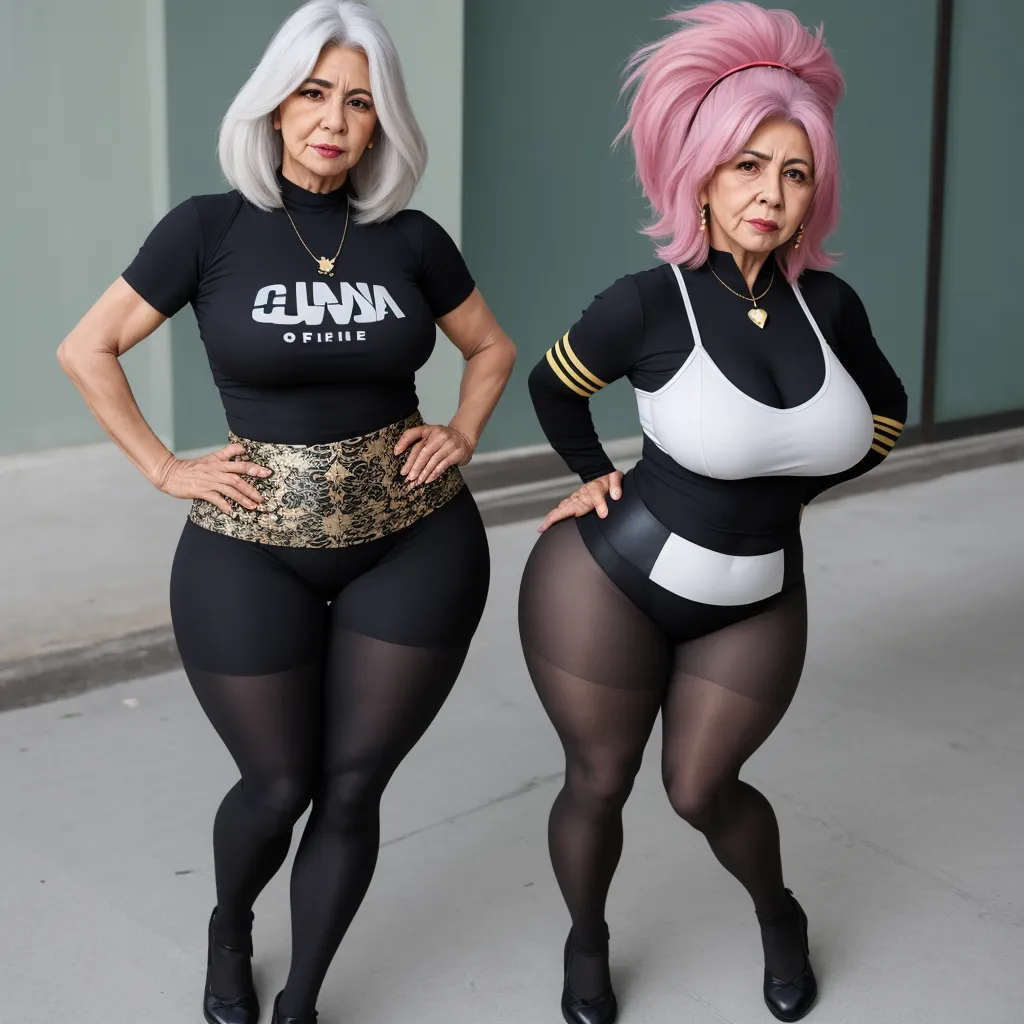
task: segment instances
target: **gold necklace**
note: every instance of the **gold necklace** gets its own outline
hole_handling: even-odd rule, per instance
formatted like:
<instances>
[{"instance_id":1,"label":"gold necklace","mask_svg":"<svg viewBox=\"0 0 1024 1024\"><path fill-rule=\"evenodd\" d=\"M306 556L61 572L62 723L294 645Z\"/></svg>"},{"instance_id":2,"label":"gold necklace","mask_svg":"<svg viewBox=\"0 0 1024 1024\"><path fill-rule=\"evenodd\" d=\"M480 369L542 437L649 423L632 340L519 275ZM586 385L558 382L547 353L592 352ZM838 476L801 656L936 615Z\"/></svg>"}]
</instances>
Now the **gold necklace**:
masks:
<instances>
[{"instance_id":1,"label":"gold necklace","mask_svg":"<svg viewBox=\"0 0 1024 1024\"><path fill-rule=\"evenodd\" d=\"M728 291L744 300L753 302L754 306L747 314L748 318L761 330L767 321L768 315L764 309L757 307L757 301L763 298L771 287L774 280L775 267L773 262L772 274L768 285L760 296L745 296L735 291L718 276L709 262L708 266L714 276Z\"/></svg>"},{"instance_id":2,"label":"gold necklace","mask_svg":"<svg viewBox=\"0 0 1024 1024\"><path fill-rule=\"evenodd\" d=\"M282 204L286 214L300 242L312 258L319 264L319 274L333 277L335 264L345 242L349 223L350 205L350 199L346 194L346 218L344 232L338 248L333 258L317 257L304 241L286 205Z\"/></svg>"}]
</instances>

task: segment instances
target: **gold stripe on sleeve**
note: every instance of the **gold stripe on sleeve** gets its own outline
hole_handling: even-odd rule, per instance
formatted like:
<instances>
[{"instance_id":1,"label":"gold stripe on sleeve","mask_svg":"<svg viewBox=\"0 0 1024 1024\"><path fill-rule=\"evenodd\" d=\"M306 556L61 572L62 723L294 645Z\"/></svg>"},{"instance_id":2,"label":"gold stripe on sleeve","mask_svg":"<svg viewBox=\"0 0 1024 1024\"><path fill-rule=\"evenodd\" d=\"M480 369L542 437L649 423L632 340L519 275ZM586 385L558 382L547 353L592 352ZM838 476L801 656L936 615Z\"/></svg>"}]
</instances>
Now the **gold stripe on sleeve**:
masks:
<instances>
[{"instance_id":1,"label":"gold stripe on sleeve","mask_svg":"<svg viewBox=\"0 0 1024 1024\"><path fill-rule=\"evenodd\" d=\"M880 433L876 430L874 437L875 441L886 446L890 451L894 446L897 440Z\"/></svg>"},{"instance_id":2,"label":"gold stripe on sleeve","mask_svg":"<svg viewBox=\"0 0 1024 1024\"><path fill-rule=\"evenodd\" d=\"M874 415L873 418L876 422L894 428L900 432L903 430L904 424L890 418L879 415Z\"/></svg>"},{"instance_id":3,"label":"gold stripe on sleeve","mask_svg":"<svg viewBox=\"0 0 1024 1024\"><path fill-rule=\"evenodd\" d=\"M876 420L875 425L875 429L876 433L880 433L893 438L894 441L899 439L901 432L895 429L879 424Z\"/></svg>"},{"instance_id":4,"label":"gold stripe on sleeve","mask_svg":"<svg viewBox=\"0 0 1024 1024\"><path fill-rule=\"evenodd\" d=\"M565 386L577 394L585 398L591 397L592 392L584 391L570 380L561 369L553 357L552 350L549 349L546 354L546 358L552 370Z\"/></svg>"},{"instance_id":5,"label":"gold stripe on sleeve","mask_svg":"<svg viewBox=\"0 0 1024 1024\"><path fill-rule=\"evenodd\" d=\"M871 444L871 450L876 452L886 457L889 453L889 450L877 444Z\"/></svg>"},{"instance_id":6,"label":"gold stripe on sleeve","mask_svg":"<svg viewBox=\"0 0 1024 1024\"><path fill-rule=\"evenodd\" d=\"M590 381L581 376L569 362L561 350L559 343L556 343L552 350L554 357L567 377L573 381L589 395L595 394L598 389L591 384Z\"/></svg>"},{"instance_id":7,"label":"gold stripe on sleeve","mask_svg":"<svg viewBox=\"0 0 1024 1024\"><path fill-rule=\"evenodd\" d=\"M607 383L589 371L586 368L576 355L570 345L568 338L570 332L566 332L560 342L565 352L574 368L598 388L607 387Z\"/></svg>"}]
</instances>

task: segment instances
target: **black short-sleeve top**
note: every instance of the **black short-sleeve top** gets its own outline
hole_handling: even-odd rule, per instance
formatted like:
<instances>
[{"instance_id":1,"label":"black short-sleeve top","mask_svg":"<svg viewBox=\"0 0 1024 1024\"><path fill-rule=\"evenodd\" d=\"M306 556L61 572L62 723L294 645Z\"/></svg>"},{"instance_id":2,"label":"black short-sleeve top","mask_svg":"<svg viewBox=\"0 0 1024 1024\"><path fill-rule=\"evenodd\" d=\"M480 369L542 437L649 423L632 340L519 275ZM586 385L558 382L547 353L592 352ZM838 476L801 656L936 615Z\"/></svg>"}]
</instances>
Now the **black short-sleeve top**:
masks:
<instances>
[{"instance_id":1,"label":"black short-sleeve top","mask_svg":"<svg viewBox=\"0 0 1024 1024\"><path fill-rule=\"evenodd\" d=\"M418 210L404 210L382 224L356 224L348 186L326 193L312 193L279 176L285 209L263 212L234 192L192 197L170 211L156 226L122 277L143 299L168 318L190 302L231 430L242 438L288 444L319 444L366 434L409 416L416 409L415 372L428 360L435 342L435 321L461 305L474 290L474 282L453 240L438 223ZM319 257L333 258L344 235L344 243L331 274L320 273Z\"/></svg>"}]
</instances>

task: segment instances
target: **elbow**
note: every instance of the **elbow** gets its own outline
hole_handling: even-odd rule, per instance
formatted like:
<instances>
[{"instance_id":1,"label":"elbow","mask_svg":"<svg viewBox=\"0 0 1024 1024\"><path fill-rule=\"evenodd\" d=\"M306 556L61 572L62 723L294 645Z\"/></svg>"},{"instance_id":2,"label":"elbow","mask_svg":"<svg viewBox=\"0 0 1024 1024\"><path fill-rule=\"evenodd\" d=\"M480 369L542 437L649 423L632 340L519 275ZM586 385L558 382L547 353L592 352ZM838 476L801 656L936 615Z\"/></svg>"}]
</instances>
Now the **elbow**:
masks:
<instances>
[{"instance_id":1,"label":"elbow","mask_svg":"<svg viewBox=\"0 0 1024 1024\"><path fill-rule=\"evenodd\" d=\"M497 348L500 353L503 367L506 371L506 375L510 376L517 361L518 353L515 345L507 335L502 335L497 341Z\"/></svg>"},{"instance_id":2,"label":"elbow","mask_svg":"<svg viewBox=\"0 0 1024 1024\"><path fill-rule=\"evenodd\" d=\"M65 374L73 378L75 374L74 367L76 362L73 348L69 343L67 338L58 347L56 353L56 359L58 364Z\"/></svg>"}]
</instances>

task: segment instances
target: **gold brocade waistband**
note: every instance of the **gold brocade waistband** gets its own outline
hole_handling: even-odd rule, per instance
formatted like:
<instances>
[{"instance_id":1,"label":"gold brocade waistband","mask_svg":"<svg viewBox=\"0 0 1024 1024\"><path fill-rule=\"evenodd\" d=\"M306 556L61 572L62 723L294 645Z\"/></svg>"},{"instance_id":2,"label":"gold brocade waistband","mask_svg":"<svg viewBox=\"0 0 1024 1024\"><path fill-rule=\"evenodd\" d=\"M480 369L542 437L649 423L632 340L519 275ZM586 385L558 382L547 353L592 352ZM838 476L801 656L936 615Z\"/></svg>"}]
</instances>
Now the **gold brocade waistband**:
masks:
<instances>
[{"instance_id":1,"label":"gold brocade waistband","mask_svg":"<svg viewBox=\"0 0 1024 1024\"><path fill-rule=\"evenodd\" d=\"M245 445L247 460L273 470L269 478L243 478L259 491L264 499L256 511L235 505L231 516L202 499L194 500L189 518L197 526L244 541L296 548L341 548L371 541L409 526L453 498L465 485L458 467L450 467L435 481L406 490L406 479L399 472L408 454L394 455L394 448L404 431L423 422L418 412L404 420L367 435L336 442L307 446L250 441L231 434L229 440Z\"/></svg>"}]
</instances>

